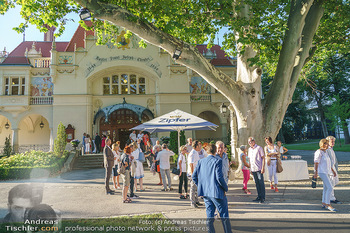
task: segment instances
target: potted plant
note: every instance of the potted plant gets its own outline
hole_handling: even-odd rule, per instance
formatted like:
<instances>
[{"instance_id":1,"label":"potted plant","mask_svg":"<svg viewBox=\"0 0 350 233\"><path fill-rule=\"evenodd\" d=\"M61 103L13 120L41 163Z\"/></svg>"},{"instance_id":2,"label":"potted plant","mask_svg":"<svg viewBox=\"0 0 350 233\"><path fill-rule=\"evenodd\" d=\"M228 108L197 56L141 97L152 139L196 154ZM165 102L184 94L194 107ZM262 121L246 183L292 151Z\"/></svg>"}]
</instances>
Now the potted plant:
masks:
<instances>
[{"instance_id":1,"label":"potted plant","mask_svg":"<svg viewBox=\"0 0 350 233\"><path fill-rule=\"evenodd\" d=\"M74 148L74 150L76 150L78 146L80 143L81 142L77 139L75 139L70 142L71 144Z\"/></svg>"}]
</instances>

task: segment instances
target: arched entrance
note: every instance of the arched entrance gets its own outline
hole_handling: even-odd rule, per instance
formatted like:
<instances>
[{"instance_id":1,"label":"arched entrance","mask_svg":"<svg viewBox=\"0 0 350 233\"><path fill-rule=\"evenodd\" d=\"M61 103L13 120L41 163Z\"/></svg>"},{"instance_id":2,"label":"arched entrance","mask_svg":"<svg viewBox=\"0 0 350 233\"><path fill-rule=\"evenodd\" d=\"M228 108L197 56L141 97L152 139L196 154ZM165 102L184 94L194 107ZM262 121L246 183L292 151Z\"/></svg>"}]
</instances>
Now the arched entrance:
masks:
<instances>
[{"instance_id":1,"label":"arched entrance","mask_svg":"<svg viewBox=\"0 0 350 233\"><path fill-rule=\"evenodd\" d=\"M139 105L125 103L125 98L123 103L109 106L101 109L97 112L94 118L94 124L97 125L97 132L101 135L105 135L110 137L113 143L117 141L121 141L121 146L123 149L125 145L129 138L130 133L130 129L142 123L150 120L154 118L153 113L149 109Z\"/></svg>"}]
</instances>

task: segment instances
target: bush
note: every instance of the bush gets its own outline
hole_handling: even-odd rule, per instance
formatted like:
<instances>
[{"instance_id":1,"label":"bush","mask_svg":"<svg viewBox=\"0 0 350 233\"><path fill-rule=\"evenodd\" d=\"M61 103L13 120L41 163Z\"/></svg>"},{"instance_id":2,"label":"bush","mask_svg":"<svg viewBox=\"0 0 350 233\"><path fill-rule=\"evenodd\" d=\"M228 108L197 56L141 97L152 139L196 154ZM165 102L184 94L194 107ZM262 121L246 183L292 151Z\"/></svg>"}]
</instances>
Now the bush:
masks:
<instances>
[{"instance_id":1,"label":"bush","mask_svg":"<svg viewBox=\"0 0 350 233\"><path fill-rule=\"evenodd\" d=\"M171 132L170 133L170 140L169 149L173 151L174 153L178 154L178 133L177 131L173 131ZM186 144L186 139L184 133L184 131L181 131L180 134L180 146Z\"/></svg>"},{"instance_id":2,"label":"bush","mask_svg":"<svg viewBox=\"0 0 350 233\"><path fill-rule=\"evenodd\" d=\"M33 168L42 168L48 170L51 174L56 172L60 170L64 163L67 157L67 153L63 154L60 158L55 154L51 152L33 151L23 153L19 154L16 154L9 157L0 159L0 179L4 180L5 179L25 179L30 178L30 174Z\"/></svg>"},{"instance_id":3,"label":"bush","mask_svg":"<svg viewBox=\"0 0 350 233\"><path fill-rule=\"evenodd\" d=\"M60 124L58 126L57 132L57 136L54 141L54 151L57 156L60 157L62 156L65 150L67 142L67 137L64 126L61 121Z\"/></svg>"},{"instance_id":4,"label":"bush","mask_svg":"<svg viewBox=\"0 0 350 233\"><path fill-rule=\"evenodd\" d=\"M4 145L3 153L4 154L2 155L7 157L11 155L12 153L11 138L10 134L9 137L6 137Z\"/></svg>"}]
</instances>

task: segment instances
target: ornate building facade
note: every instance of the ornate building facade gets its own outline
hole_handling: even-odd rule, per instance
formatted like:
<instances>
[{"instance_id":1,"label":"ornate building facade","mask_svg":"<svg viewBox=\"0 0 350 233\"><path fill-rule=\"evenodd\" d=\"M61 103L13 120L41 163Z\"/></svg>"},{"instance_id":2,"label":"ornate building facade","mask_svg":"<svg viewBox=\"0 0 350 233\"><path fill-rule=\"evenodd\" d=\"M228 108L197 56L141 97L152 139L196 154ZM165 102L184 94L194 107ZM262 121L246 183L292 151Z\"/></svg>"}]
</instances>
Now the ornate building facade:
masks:
<instances>
[{"instance_id":1,"label":"ornate building facade","mask_svg":"<svg viewBox=\"0 0 350 233\"><path fill-rule=\"evenodd\" d=\"M50 31L45 36L45 41L26 41L21 43L11 52L0 58L0 147L4 146L5 138L10 135L15 151L22 151L34 149L48 150L52 149L58 125L61 121L66 127L74 128L73 133L68 134L68 139L81 138L84 132L94 135L97 133L110 135L114 141L127 139L130 133L129 129L139 124L176 109L180 109L210 121L220 126L216 132L197 131L193 132L186 132L186 136L191 136L203 140L220 139L225 140L227 136L228 124L227 118L220 115L219 107L224 101L228 106L228 101L197 74L191 70L175 63L171 56L155 46L149 45L144 49L138 46L139 37L133 36L127 40L122 29L117 37L118 45L108 44L101 46L96 44L96 39L93 31L86 31L79 26L74 35L69 42L55 42ZM197 45L198 50L217 67L234 79L236 72L235 60L227 58L224 51L217 44L209 50L205 45Z\"/></svg>"}]
</instances>

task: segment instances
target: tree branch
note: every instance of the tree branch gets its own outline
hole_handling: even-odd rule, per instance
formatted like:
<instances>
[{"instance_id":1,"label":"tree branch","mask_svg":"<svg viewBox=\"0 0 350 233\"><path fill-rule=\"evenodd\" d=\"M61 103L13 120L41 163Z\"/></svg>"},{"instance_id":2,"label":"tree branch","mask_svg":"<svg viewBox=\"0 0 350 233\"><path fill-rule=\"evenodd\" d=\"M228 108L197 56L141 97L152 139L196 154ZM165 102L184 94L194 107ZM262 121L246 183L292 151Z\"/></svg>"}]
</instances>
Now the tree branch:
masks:
<instances>
[{"instance_id":1,"label":"tree branch","mask_svg":"<svg viewBox=\"0 0 350 233\"><path fill-rule=\"evenodd\" d=\"M125 28L146 41L151 44L161 48L168 52L172 57L172 55L176 49L180 49L182 53L180 57L176 62L193 70L203 77L207 82L222 93L227 98L231 100L233 95L236 96L241 95L244 88L230 77L215 67L193 46L183 41L164 32L150 23L146 22L132 14L128 11L114 4L108 4L95 0L76 0L76 2L87 8L94 13L95 18L108 21L114 24Z\"/></svg>"},{"instance_id":2,"label":"tree branch","mask_svg":"<svg viewBox=\"0 0 350 233\"><path fill-rule=\"evenodd\" d=\"M266 125L266 133L271 134L275 132L275 129L268 128L276 125L281 126L285 112L291 100L290 96L294 91L296 83L293 82L293 91L289 90L291 86L292 74L297 75L299 77L301 69L300 69L298 74L294 67L299 58L298 53L302 45L302 35L305 25L305 20L313 3L313 0L304 1L300 0L291 1L291 7L287 26L288 26L281 50L277 67L274 79L263 103L264 108L263 111L264 120ZM303 48L309 51L309 47ZM298 64L304 64L304 60Z\"/></svg>"}]
</instances>

